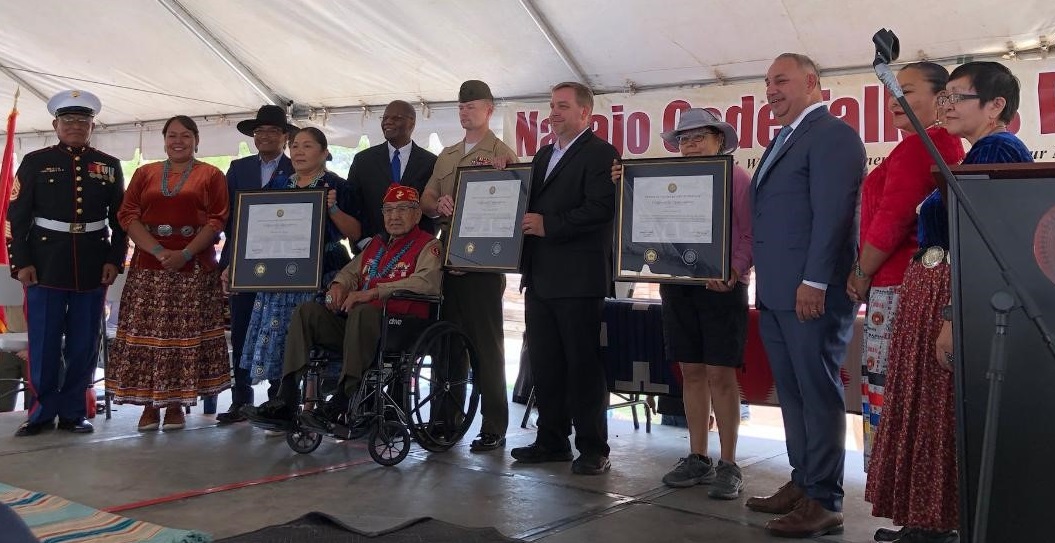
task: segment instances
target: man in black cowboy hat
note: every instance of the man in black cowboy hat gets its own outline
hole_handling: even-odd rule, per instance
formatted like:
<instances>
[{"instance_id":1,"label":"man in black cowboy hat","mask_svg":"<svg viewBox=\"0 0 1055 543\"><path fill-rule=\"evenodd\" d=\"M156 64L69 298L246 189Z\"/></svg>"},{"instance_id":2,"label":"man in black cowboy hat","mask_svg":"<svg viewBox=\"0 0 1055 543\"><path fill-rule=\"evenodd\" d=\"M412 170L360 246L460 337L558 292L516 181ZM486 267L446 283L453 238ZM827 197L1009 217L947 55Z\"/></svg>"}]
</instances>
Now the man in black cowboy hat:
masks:
<instances>
[{"instance_id":1,"label":"man in black cowboy hat","mask_svg":"<svg viewBox=\"0 0 1055 543\"><path fill-rule=\"evenodd\" d=\"M235 193L240 190L265 188L273 180L287 177L293 173L292 161L283 153L289 134L298 128L288 122L283 108L275 105L265 105L259 109L255 118L243 120L236 125L239 132L252 137L259 154L233 161L226 175L230 197L231 207L230 219L225 230L225 239L231 240L234 224ZM238 362L241 358L256 293L242 292L230 294L231 332L234 366L234 385L232 389L232 403L228 411L217 415L217 421L222 424L244 421L245 417L239 413L242 405L254 405L249 370L240 368ZM226 291L227 279L227 269L230 262L232 244L225 242L219 265L223 271L221 277ZM277 389L277 383L272 383L269 396Z\"/></svg>"}]
</instances>

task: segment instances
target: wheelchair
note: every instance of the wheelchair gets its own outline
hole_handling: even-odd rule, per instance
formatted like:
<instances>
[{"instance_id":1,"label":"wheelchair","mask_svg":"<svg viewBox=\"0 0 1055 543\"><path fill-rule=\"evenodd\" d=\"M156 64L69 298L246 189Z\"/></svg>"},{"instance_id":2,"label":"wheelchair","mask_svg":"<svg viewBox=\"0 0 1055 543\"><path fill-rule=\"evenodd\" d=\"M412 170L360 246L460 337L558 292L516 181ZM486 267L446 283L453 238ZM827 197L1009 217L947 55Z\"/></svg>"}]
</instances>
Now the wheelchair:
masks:
<instances>
[{"instance_id":1,"label":"wheelchair","mask_svg":"<svg viewBox=\"0 0 1055 543\"><path fill-rule=\"evenodd\" d=\"M323 377L327 366L341 363L341 355L318 348L311 350L301 387L302 407L287 433L286 442L296 453L309 454L318 448L326 435L344 441L368 436L368 450L372 459L380 465L393 466L406 459L413 440L429 452L443 452L454 446L471 427L479 405L479 394L473 379L478 365L477 354L470 340L458 326L440 320L442 297L421 295L399 290L383 303L381 332L373 366L363 375L358 390L349 403L348 409L326 433L304 425L300 415L324 400L336 383ZM390 313L388 303L397 300L423 302L429 305L428 319Z\"/></svg>"}]
</instances>

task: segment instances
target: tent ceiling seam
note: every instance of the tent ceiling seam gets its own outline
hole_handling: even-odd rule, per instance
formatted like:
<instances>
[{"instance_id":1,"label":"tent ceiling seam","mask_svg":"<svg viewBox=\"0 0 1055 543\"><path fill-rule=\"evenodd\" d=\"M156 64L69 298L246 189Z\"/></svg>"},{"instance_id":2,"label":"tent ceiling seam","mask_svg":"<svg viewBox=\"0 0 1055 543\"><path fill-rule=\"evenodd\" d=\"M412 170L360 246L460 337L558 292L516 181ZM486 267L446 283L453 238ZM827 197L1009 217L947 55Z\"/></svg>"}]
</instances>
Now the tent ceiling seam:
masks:
<instances>
[{"instance_id":1,"label":"tent ceiling seam","mask_svg":"<svg viewBox=\"0 0 1055 543\"><path fill-rule=\"evenodd\" d=\"M50 98L34 86L26 81L20 76L12 70L6 67L7 61L0 57L0 71L22 88L32 94L46 104Z\"/></svg>"},{"instance_id":2,"label":"tent ceiling seam","mask_svg":"<svg viewBox=\"0 0 1055 543\"><path fill-rule=\"evenodd\" d=\"M553 49L573 74L578 78L579 82L584 84L592 88L593 86L590 79L563 42L553 29L544 16L537 8L531 0L519 0L521 5L529 15Z\"/></svg>"},{"instance_id":3,"label":"tent ceiling seam","mask_svg":"<svg viewBox=\"0 0 1055 543\"><path fill-rule=\"evenodd\" d=\"M259 77L227 47L225 43L214 35L177 0L156 0L201 42L217 55L225 64L250 86L253 91L270 103L285 108L289 105L287 100L277 93L273 87Z\"/></svg>"}]
</instances>

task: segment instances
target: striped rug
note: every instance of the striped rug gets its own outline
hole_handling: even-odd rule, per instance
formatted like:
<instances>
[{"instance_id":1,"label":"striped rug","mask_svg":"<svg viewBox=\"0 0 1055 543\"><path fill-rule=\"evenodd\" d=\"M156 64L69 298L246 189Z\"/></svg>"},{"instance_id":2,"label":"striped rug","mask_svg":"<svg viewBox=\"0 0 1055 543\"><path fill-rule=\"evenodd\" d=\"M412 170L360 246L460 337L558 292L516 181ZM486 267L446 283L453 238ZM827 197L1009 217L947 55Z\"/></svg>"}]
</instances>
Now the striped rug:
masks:
<instances>
[{"instance_id":1,"label":"striped rug","mask_svg":"<svg viewBox=\"0 0 1055 543\"><path fill-rule=\"evenodd\" d=\"M172 529L107 513L48 494L25 490L0 483L0 502L14 510L42 543L207 543L212 541L211 536L198 532Z\"/></svg>"}]
</instances>

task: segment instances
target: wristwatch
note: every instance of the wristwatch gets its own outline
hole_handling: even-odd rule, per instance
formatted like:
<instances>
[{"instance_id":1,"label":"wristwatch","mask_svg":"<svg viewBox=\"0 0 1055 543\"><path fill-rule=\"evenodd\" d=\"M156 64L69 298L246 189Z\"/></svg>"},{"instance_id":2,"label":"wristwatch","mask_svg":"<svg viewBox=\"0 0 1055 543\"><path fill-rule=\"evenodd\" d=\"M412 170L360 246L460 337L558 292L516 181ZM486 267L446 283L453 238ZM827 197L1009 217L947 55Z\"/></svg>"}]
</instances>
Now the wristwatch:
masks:
<instances>
[{"instance_id":1,"label":"wristwatch","mask_svg":"<svg viewBox=\"0 0 1055 543\"><path fill-rule=\"evenodd\" d=\"M855 277L863 279L869 277L869 276L864 273L860 265L859 261L854 263L853 268L853 272Z\"/></svg>"},{"instance_id":2,"label":"wristwatch","mask_svg":"<svg viewBox=\"0 0 1055 543\"><path fill-rule=\"evenodd\" d=\"M947 305L942 308L941 313L942 320L951 322L953 319L953 309L952 305Z\"/></svg>"}]
</instances>

